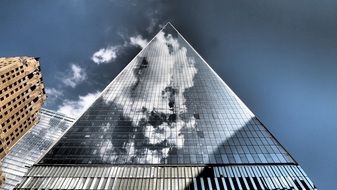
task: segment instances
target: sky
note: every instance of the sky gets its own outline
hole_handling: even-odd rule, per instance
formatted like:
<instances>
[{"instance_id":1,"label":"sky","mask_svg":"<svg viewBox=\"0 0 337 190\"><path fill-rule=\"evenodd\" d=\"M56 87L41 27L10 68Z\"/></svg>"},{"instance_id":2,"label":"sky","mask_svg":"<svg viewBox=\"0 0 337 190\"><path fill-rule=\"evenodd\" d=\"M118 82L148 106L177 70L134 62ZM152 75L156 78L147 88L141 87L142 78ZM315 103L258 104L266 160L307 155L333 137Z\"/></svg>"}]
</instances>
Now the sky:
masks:
<instances>
[{"instance_id":1,"label":"sky","mask_svg":"<svg viewBox=\"0 0 337 190\"><path fill-rule=\"evenodd\" d=\"M264 0L255 1L249 0L188 1L168 0L112 0L108 1L70 0L46 1L31 0L21 1L0 0L0 56L18 56L25 55L39 57L48 99L44 107L77 117L117 75L161 28L169 20L208 63L267 127L301 165L319 189L334 189L337 185L337 149L333 147L337 144L337 25L337 1L291 0L274 1Z\"/></svg>"}]
</instances>

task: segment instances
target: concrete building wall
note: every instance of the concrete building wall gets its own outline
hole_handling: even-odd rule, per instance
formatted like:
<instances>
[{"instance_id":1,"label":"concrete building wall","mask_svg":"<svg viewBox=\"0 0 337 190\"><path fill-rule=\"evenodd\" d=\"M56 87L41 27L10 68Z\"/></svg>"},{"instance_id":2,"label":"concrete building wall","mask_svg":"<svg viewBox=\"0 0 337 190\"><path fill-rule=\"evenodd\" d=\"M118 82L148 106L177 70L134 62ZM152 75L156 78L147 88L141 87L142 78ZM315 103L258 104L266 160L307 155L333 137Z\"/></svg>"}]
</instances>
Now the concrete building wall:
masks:
<instances>
[{"instance_id":1,"label":"concrete building wall","mask_svg":"<svg viewBox=\"0 0 337 190\"><path fill-rule=\"evenodd\" d=\"M32 127L37 124L38 120L37 114L46 98L38 58L30 57L6 57L4 58L0 58L0 159L2 159L10 150L17 141Z\"/></svg>"},{"instance_id":2,"label":"concrete building wall","mask_svg":"<svg viewBox=\"0 0 337 190\"><path fill-rule=\"evenodd\" d=\"M5 179L5 177L3 175L1 167L0 168L0 187L1 187ZM0 160L0 165L2 165L1 161Z\"/></svg>"}]
</instances>

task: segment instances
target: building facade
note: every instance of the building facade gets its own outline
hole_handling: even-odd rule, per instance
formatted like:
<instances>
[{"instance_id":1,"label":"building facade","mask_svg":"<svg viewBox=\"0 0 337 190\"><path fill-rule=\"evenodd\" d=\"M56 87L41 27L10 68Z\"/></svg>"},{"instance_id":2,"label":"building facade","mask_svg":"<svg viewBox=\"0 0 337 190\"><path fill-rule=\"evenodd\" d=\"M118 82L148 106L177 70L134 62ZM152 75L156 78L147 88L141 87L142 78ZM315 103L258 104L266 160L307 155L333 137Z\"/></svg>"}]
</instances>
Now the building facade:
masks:
<instances>
[{"instance_id":1,"label":"building facade","mask_svg":"<svg viewBox=\"0 0 337 190\"><path fill-rule=\"evenodd\" d=\"M1 188L4 182L5 178L3 174L1 167L0 170L0 186ZM2 165L2 161L0 159L0 167Z\"/></svg>"},{"instance_id":2,"label":"building facade","mask_svg":"<svg viewBox=\"0 0 337 190\"><path fill-rule=\"evenodd\" d=\"M16 189L170 189L229 189L293 189L300 190L316 188L298 164L260 121L222 80L171 24L167 24L106 88L99 97L42 159L28 172L23 181Z\"/></svg>"},{"instance_id":3,"label":"building facade","mask_svg":"<svg viewBox=\"0 0 337 190\"><path fill-rule=\"evenodd\" d=\"M45 109L41 109L38 115L39 119L39 123L30 130L11 150L3 159L1 168L6 179L2 187L5 190L11 190L22 180L24 175L32 165L38 161L47 151L64 133L71 125L74 121L74 119L53 111Z\"/></svg>"},{"instance_id":4,"label":"building facade","mask_svg":"<svg viewBox=\"0 0 337 190\"><path fill-rule=\"evenodd\" d=\"M33 126L38 122L37 114L46 98L38 58L30 57L7 57L5 58L0 58L0 122L1 126L0 131L0 159L2 159L10 150L13 145Z\"/></svg>"}]
</instances>

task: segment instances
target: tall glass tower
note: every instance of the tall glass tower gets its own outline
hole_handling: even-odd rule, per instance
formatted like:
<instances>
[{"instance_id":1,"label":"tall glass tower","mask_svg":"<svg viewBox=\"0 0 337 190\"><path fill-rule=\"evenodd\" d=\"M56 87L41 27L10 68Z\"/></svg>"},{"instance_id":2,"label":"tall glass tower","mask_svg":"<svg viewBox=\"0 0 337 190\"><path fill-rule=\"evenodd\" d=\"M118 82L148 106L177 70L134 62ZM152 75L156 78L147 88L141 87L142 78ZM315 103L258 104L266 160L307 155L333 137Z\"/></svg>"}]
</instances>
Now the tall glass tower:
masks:
<instances>
[{"instance_id":1,"label":"tall glass tower","mask_svg":"<svg viewBox=\"0 0 337 190\"><path fill-rule=\"evenodd\" d=\"M17 189L169 189L286 189L317 189L297 163L255 116L169 22L107 87L93 104L74 124L67 132L27 174L24 180Z\"/></svg>"}]
</instances>

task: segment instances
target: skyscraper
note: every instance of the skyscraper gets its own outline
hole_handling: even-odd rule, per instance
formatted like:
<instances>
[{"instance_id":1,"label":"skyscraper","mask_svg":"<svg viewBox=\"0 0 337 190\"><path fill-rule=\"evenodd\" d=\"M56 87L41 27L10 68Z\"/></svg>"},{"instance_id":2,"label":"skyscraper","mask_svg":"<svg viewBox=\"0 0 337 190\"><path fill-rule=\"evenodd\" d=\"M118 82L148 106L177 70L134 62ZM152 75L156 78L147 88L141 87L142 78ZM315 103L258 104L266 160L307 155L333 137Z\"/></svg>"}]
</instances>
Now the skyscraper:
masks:
<instances>
[{"instance_id":1,"label":"skyscraper","mask_svg":"<svg viewBox=\"0 0 337 190\"><path fill-rule=\"evenodd\" d=\"M297 163L257 118L198 54L171 24L167 24L106 88L99 97L42 159L38 164L34 165L17 189L37 188L56 189L230 189L315 189L314 185Z\"/></svg>"},{"instance_id":2,"label":"skyscraper","mask_svg":"<svg viewBox=\"0 0 337 190\"><path fill-rule=\"evenodd\" d=\"M39 119L39 123L35 126L23 137L16 144L7 155L3 158L1 168L3 172L6 179L2 187L1 188L5 190L11 190L22 180L24 175L32 165L38 161L47 151L63 134L71 125L73 123L74 119L53 111L45 109L41 109L38 115Z\"/></svg>"},{"instance_id":3,"label":"skyscraper","mask_svg":"<svg viewBox=\"0 0 337 190\"><path fill-rule=\"evenodd\" d=\"M0 58L0 122L1 126L0 135L0 159L2 159L9 151L14 144L33 126L37 123L37 114L43 103L46 98L38 58L30 57L9 57L5 58Z\"/></svg>"}]
</instances>

